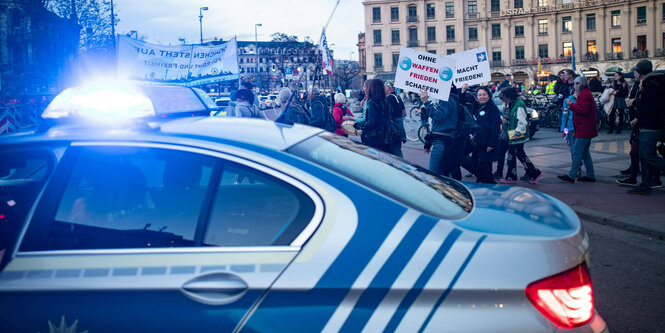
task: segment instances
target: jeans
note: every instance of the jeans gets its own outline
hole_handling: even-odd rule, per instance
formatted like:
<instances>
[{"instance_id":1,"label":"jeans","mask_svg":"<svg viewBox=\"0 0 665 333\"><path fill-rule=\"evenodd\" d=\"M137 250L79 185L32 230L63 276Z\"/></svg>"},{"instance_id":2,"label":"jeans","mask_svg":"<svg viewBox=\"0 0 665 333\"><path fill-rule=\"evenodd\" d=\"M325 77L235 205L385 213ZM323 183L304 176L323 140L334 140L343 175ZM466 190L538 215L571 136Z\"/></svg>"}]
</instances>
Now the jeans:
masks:
<instances>
[{"instance_id":1,"label":"jeans","mask_svg":"<svg viewBox=\"0 0 665 333\"><path fill-rule=\"evenodd\" d=\"M652 173L661 171L665 169L665 159L658 156L656 150L658 138L660 134L660 130L645 130L640 130L639 142L640 146L639 151L640 161L642 172L642 186L649 188L654 185L654 178Z\"/></svg>"},{"instance_id":2,"label":"jeans","mask_svg":"<svg viewBox=\"0 0 665 333\"><path fill-rule=\"evenodd\" d=\"M525 168L527 174L532 180L538 177L541 173L533 164L527 156L524 150L524 143L521 144L508 145L508 155L507 160L508 170L505 178L508 179L517 180L516 164L518 158Z\"/></svg>"},{"instance_id":3,"label":"jeans","mask_svg":"<svg viewBox=\"0 0 665 333\"><path fill-rule=\"evenodd\" d=\"M570 148L571 156L571 162L574 158L574 145L575 141L574 132L569 132L567 136L566 137L567 142Z\"/></svg>"},{"instance_id":4,"label":"jeans","mask_svg":"<svg viewBox=\"0 0 665 333\"><path fill-rule=\"evenodd\" d=\"M570 178L575 179L577 174L581 167L583 161L586 171L587 177L591 178L595 178L595 174L592 159L590 153L590 148L591 138L575 138L574 142L573 151L573 158L571 167L570 171L568 175Z\"/></svg>"},{"instance_id":5,"label":"jeans","mask_svg":"<svg viewBox=\"0 0 665 333\"><path fill-rule=\"evenodd\" d=\"M459 169L460 157L461 152L458 148L460 144L455 140L451 138L437 138L433 140L433 144L431 150L429 165L429 170L436 175L441 175L451 177L458 180L461 180L461 173Z\"/></svg>"},{"instance_id":6,"label":"jeans","mask_svg":"<svg viewBox=\"0 0 665 333\"><path fill-rule=\"evenodd\" d=\"M508 148L508 141L504 140L501 140L496 148L497 164L496 173L502 175L503 175L505 160L505 156L507 152Z\"/></svg>"}]
</instances>

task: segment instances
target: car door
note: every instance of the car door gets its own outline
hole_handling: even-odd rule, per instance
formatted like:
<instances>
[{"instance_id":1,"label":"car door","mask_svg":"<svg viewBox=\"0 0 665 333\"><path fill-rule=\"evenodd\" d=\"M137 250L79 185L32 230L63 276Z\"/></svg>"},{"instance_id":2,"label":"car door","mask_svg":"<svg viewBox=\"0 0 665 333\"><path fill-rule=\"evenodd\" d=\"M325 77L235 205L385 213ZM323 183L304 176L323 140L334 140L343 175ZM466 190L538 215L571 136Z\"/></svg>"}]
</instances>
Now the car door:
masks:
<instances>
[{"instance_id":1,"label":"car door","mask_svg":"<svg viewBox=\"0 0 665 333\"><path fill-rule=\"evenodd\" d=\"M253 306L300 250L303 229L320 219L322 208L314 193L293 179L260 165L231 156L193 148L159 144L115 143L88 143L74 143L64 156L35 211L15 257L0 275L0 324L13 330L46 331L51 325L95 332L185 332L232 331L241 323Z\"/></svg>"}]
</instances>

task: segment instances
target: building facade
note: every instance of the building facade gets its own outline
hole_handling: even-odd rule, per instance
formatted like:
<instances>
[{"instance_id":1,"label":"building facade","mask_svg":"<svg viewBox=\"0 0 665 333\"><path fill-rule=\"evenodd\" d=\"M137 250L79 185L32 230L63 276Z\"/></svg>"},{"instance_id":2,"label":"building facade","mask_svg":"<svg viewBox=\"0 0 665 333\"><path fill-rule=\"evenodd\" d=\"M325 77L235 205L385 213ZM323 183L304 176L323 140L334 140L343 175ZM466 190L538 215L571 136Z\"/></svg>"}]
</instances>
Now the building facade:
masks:
<instances>
[{"instance_id":1,"label":"building facade","mask_svg":"<svg viewBox=\"0 0 665 333\"><path fill-rule=\"evenodd\" d=\"M493 78L498 79L506 73L512 73L516 81L522 81L527 85L572 67L574 47L574 59L577 69L582 69L588 75L610 75L617 71L630 71L639 60L646 58L652 61L654 68L665 67L665 0L659 0L426 0L422 1L394 0L364 0L367 59L366 68L368 78L377 77L387 78L393 76L397 65L400 47L404 46L427 52L444 55L483 46L487 48ZM541 72L537 71L540 57Z\"/></svg>"}]
</instances>

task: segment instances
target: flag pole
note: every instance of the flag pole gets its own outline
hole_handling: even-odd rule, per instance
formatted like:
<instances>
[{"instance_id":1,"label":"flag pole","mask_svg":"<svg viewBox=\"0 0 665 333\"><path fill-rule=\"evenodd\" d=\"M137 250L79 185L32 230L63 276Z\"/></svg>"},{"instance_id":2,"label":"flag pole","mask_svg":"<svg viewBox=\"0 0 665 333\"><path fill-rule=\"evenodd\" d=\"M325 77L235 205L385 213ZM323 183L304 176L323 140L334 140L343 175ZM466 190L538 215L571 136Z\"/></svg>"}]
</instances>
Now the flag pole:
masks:
<instances>
[{"instance_id":1,"label":"flag pole","mask_svg":"<svg viewBox=\"0 0 665 333\"><path fill-rule=\"evenodd\" d=\"M327 22L324 27L324 29L327 29L327 27L329 24L332 18L334 13L335 13L336 9L339 4L340 0L337 0L337 1Z\"/></svg>"}]
</instances>

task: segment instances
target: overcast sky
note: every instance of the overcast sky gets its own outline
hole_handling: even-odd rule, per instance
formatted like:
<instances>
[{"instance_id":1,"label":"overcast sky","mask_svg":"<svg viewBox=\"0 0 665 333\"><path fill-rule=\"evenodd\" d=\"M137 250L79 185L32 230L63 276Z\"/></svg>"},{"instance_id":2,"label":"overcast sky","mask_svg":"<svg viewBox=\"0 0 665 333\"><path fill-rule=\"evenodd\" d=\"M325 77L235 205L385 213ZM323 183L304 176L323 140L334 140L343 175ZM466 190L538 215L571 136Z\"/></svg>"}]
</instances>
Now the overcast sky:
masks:
<instances>
[{"instance_id":1,"label":"overcast sky","mask_svg":"<svg viewBox=\"0 0 665 333\"><path fill-rule=\"evenodd\" d=\"M219 0L215 1L195 0L190 1L174 0L115 0L120 21L116 28L119 35L137 29L139 36L146 36L146 41L159 44L179 44L179 38L185 38L187 43L199 43L199 7L208 7L209 11L203 11L203 35L204 41L215 37L227 40L236 35L239 40L254 41L254 31L255 22L263 24L258 29L258 41L268 41L272 33L279 32L298 36L301 40L308 35L314 42L318 42L322 28L327 22L337 0ZM353 59L357 59L357 34L364 30L364 18L362 0L341 0L326 32L329 44L335 44L332 48L337 59L347 59L353 51Z\"/></svg>"}]
</instances>

